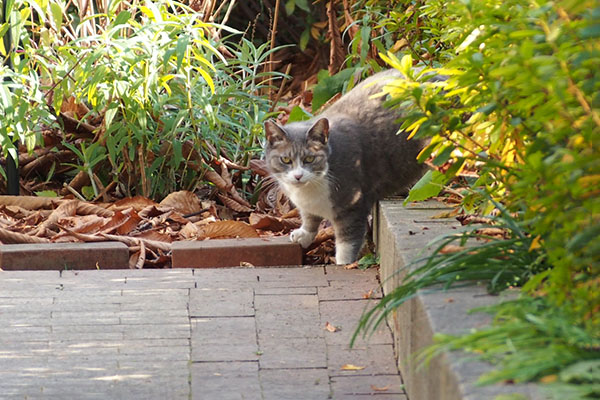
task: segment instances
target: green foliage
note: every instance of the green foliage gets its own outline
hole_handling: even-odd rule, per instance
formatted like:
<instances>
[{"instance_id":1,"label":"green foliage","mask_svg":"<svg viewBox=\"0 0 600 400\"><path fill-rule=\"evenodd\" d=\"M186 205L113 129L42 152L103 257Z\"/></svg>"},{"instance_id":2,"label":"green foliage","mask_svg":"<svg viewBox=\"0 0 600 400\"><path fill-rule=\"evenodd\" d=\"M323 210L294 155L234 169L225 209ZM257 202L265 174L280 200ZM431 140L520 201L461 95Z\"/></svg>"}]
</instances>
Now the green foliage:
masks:
<instances>
[{"instance_id":1,"label":"green foliage","mask_svg":"<svg viewBox=\"0 0 600 400\"><path fill-rule=\"evenodd\" d=\"M466 243L475 237L470 233L442 239L432 256L405 280L401 288L384 299L379 307L364 317L362 328L368 328L411 296L421 288L472 281L486 281L493 292L508 286L523 286L522 299L490 309L497 315L494 326L459 338L445 338L439 348L467 348L500 365L498 369L482 382L505 380L556 382L549 385L567 398L598 398L598 378L591 378L596 367L600 336L600 281L598 277L600 257L600 189L600 47L598 24L600 9L595 1L530 2L525 0L448 1L443 4L433 0L418 3L423 6L413 11L428 25L426 46L433 43L439 51L434 63L415 50L421 43L414 36L410 48L401 58L392 51L381 55L390 65L403 72L406 78L386 87L391 106L401 106L405 112L401 129L416 138L431 137L430 143L418 157L442 168L425 176L410 194L412 200L438 195L439 189L466 168L479 170L460 206L465 211L487 215L499 207L502 215L493 225L507 230L508 239L476 242L458 253L442 254L443 247L456 240ZM397 14L398 25L407 17ZM399 5L398 13L406 12L405 5ZM417 61L419 68L410 68ZM572 343L575 337L583 341Z\"/></svg>"},{"instance_id":2,"label":"green foliage","mask_svg":"<svg viewBox=\"0 0 600 400\"><path fill-rule=\"evenodd\" d=\"M479 380L480 385L499 382L509 379L518 382L537 380L548 384L542 388L552 399L591 399L600 397L600 361L597 353L600 346L600 338L580 326L573 314L564 309L557 309L544 298L523 297L517 300L507 301L501 304L477 310L495 314L495 320L492 326L458 337L439 334L436 338L437 344L420 354L420 358L426 361L446 349L460 349L482 353L484 359L499 364L502 368L494 370L482 376Z\"/></svg>"},{"instance_id":3,"label":"green foliage","mask_svg":"<svg viewBox=\"0 0 600 400\"><path fill-rule=\"evenodd\" d=\"M329 100L335 95L342 92L350 80L352 76L357 70L354 68L347 68L330 77L329 72L325 70L320 71L318 75L318 84L313 89L312 112L315 113Z\"/></svg>"},{"instance_id":4,"label":"green foliage","mask_svg":"<svg viewBox=\"0 0 600 400\"><path fill-rule=\"evenodd\" d=\"M257 47L243 38L237 43L215 41L210 31L216 29L233 33L229 28L203 22L197 13L183 4L169 0L140 3L124 11L118 1L110 4L109 9L81 21L71 15L66 1L50 2L23 1L15 2L14 25L20 28L35 9L34 24L19 31L21 49L10 53L19 75L12 77L16 91L11 96L5 83L0 92L18 106L10 108L8 100L1 102L9 118L0 130L4 152L9 151L14 134L7 129L21 129L16 134L32 148L42 140L33 133L50 124L68 98L72 97L89 107L90 111L85 118L101 118L102 123L90 140L102 147L106 156L101 179L122 182L125 194L139 193L159 198L174 190L193 188L206 166L192 148L207 160L224 151L233 162L244 163L259 150L260 126L271 104L260 93L276 73L259 73L259 66L267 60L270 51L268 43ZM94 168L82 153L71 148L79 157L79 166L90 174ZM82 33L79 37L64 35L64 31ZM44 97L52 100L46 108ZM68 23L64 30L54 29ZM227 60L220 52L228 54Z\"/></svg>"},{"instance_id":5,"label":"green foliage","mask_svg":"<svg viewBox=\"0 0 600 400\"><path fill-rule=\"evenodd\" d=\"M372 253L368 253L362 257L358 260L358 268L362 270L365 270L372 267L379 265L379 257Z\"/></svg>"},{"instance_id":6,"label":"green foliage","mask_svg":"<svg viewBox=\"0 0 600 400\"><path fill-rule=\"evenodd\" d=\"M392 312L402 304L416 295L419 290L435 287L445 290L456 285L468 285L479 282L487 282L489 292L498 293L508 288L522 285L535 275L549 268L544 254L537 249L532 249L533 240L523 229L523 224L518 222L505 210L490 223L494 225L478 225L459 234L441 237L432 242L423 252L431 253L414 260L396 273L403 274L403 283L383 298L379 304L364 315L359 328L368 331L375 328ZM484 228L492 228L505 232L504 237L490 236Z\"/></svg>"}]
</instances>

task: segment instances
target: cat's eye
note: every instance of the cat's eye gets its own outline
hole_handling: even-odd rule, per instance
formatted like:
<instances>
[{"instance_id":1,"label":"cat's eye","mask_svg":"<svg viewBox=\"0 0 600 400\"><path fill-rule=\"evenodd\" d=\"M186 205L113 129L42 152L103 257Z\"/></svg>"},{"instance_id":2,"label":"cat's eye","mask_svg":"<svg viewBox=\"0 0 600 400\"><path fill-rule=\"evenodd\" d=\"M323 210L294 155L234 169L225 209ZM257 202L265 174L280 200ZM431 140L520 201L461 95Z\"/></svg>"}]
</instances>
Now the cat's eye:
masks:
<instances>
[{"instance_id":1,"label":"cat's eye","mask_svg":"<svg viewBox=\"0 0 600 400\"><path fill-rule=\"evenodd\" d=\"M310 156L306 156L304 159L304 162L307 163L311 163L315 161L315 157L311 155Z\"/></svg>"},{"instance_id":2,"label":"cat's eye","mask_svg":"<svg viewBox=\"0 0 600 400\"><path fill-rule=\"evenodd\" d=\"M292 161L290 157L284 156L283 156L279 159L281 159L281 163L282 162L285 164L291 164Z\"/></svg>"}]
</instances>

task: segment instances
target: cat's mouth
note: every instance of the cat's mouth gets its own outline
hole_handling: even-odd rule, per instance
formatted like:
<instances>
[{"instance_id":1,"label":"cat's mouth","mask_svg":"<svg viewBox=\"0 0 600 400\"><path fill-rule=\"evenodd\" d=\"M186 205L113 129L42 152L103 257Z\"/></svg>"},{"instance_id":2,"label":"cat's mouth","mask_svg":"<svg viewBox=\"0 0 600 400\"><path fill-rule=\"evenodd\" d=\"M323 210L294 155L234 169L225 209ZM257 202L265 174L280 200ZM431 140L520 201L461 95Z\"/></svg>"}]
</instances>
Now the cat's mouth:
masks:
<instances>
[{"instance_id":1,"label":"cat's mouth","mask_svg":"<svg viewBox=\"0 0 600 400\"><path fill-rule=\"evenodd\" d=\"M298 187L306 185L308 182L309 181L291 180L287 182L292 186L294 186Z\"/></svg>"}]
</instances>

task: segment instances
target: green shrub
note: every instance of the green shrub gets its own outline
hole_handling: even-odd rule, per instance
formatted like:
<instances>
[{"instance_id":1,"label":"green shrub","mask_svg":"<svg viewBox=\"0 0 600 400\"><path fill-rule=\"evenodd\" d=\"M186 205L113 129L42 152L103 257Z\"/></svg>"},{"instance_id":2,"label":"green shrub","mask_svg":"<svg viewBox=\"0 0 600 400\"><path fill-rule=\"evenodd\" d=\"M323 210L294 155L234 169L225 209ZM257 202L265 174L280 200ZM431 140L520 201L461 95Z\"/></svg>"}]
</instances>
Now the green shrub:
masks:
<instances>
[{"instance_id":1,"label":"green shrub","mask_svg":"<svg viewBox=\"0 0 600 400\"><path fill-rule=\"evenodd\" d=\"M431 143L420 155L421 161L430 158L439 169L426 175L411 192L408 200L419 200L436 195L466 167L479 169L479 177L468 181L469 186L462 189L462 210L490 216L501 202L506 209L501 220L515 219L514 227L508 229L510 239L520 230L521 241L508 258L493 257L485 263L473 256L501 243L508 247L512 239L477 244L463 254L434 254L430 263L408 278L403 287L363 320L367 327L381 311L410 297L416 288L438 283L453 284L460 270L461 279L488 280L492 289L497 272L503 268L519 279L511 284L524 285L521 303L506 303L491 309L497 316L493 326L468 336L444 340L444 346L451 348L466 347L500 363L494 379L554 381L575 398L597 398L600 379L575 367L585 358L597 361L600 357L600 281L598 276L600 256L600 134L600 8L596 2L571 0L532 2L522 0L447 1L443 3L425 1L421 10L439 9L431 15L439 21L432 25L445 27L437 39L452 52L443 52L441 68L412 69L414 56L396 57L392 52L382 56L390 65L404 72L407 79L388 86L392 105L400 105L407 111L401 128L415 137L431 137ZM533 368L531 357L543 355L552 363ZM587 389L579 391L572 387L585 378ZM551 330L562 324L572 327L558 334ZM580 332L581 342L567 339L572 332ZM444 83L431 79L433 75L446 75ZM492 340L515 346L489 346ZM515 304L528 305L524 315ZM523 356L523 349L531 346L528 359ZM574 369L589 378L575 377ZM524 330L515 337L516 325Z\"/></svg>"},{"instance_id":2,"label":"green shrub","mask_svg":"<svg viewBox=\"0 0 600 400\"><path fill-rule=\"evenodd\" d=\"M213 34L217 28L225 33L232 32L228 27L202 22L199 14L181 3L169 0L136 3L124 10L121 2L112 2L109 8L82 21L74 17L67 1L44 3L46 8L32 0L14 2L13 23L20 30L14 43L21 43L11 54L17 68L18 90L10 98L19 104L18 112L4 124L0 134L4 142L10 142L13 136L8 130L18 128L21 141L26 139L30 149L42 142L34 133L44 125L50 125L66 100L74 96L75 102L87 105L90 111L83 121L99 117L101 121L93 136L83 140L99 143L105 151L97 172L102 180L120 182L122 191L128 194L137 193L159 198L174 190L193 187L208 166L197 154L186 149L190 145L209 160L223 150L232 161L244 163L258 151L258 136L261 124L271 106L260 92L277 73L259 73L259 67L269 55L268 44L257 47L245 39L238 42L216 41ZM79 153L81 167L92 173L82 149ZM44 106L44 96L49 100L49 108ZM31 119L22 118L31 111ZM10 144L3 148L5 154L10 148ZM1 92L8 93L5 83ZM22 74L30 74L28 82Z\"/></svg>"}]
</instances>

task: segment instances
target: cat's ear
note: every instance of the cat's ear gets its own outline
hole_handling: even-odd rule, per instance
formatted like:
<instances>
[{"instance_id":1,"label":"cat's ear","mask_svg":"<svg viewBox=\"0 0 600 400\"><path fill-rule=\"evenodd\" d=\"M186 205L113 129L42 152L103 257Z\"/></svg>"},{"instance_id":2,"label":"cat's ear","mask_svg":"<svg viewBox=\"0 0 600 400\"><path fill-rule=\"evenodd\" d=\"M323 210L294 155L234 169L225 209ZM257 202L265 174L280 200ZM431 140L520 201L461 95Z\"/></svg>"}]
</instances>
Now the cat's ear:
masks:
<instances>
[{"instance_id":1,"label":"cat's ear","mask_svg":"<svg viewBox=\"0 0 600 400\"><path fill-rule=\"evenodd\" d=\"M328 140L329 130L329 123L327 118L322 118L317 121L314 124L309 130L307 135L307 139L319 142L323 144L326 144Z\"/></svg>"},{"instance_id":2,"label":"cat's ear","mask_svg":"<svg viewBox=\"0 0 600 400\"><path fill-rule=\"evenodd\" d=\"M270 145L272 145L279 141L284 141L287 137L285 132L278 124L271 120L267 120L264 124L265 131L265 135Z\"/></svg>"}]
</instances>

